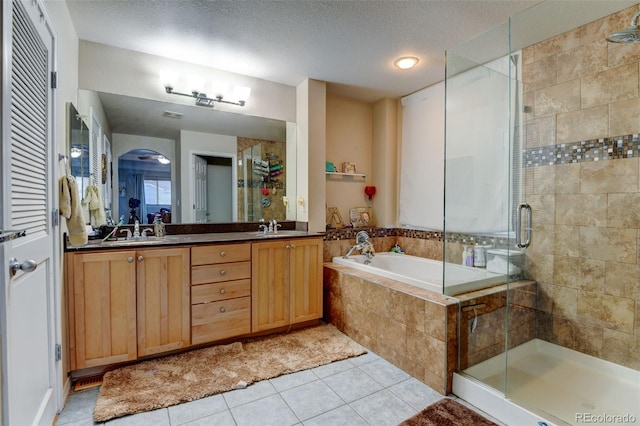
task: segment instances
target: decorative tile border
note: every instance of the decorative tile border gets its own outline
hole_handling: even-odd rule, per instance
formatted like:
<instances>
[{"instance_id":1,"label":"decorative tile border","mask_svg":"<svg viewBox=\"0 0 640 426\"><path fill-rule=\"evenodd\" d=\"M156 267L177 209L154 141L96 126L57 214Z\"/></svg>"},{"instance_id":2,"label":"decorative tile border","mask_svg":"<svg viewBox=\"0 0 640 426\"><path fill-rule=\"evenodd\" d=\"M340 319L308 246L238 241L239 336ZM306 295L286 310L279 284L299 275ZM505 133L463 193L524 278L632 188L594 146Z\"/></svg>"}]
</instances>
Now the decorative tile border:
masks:
<instances>
[{"instance_id":1,"label":"decorative tile border","mask_svg":"<svg viewBox=\"0 0 640 426\"><path fill-rule=\"evenodd\" d=\"M640 146L639 133L627 135L589 140L565 144L547 145L549 146L527 149L523 150L523 166L524 168L575 163L616 159L632 158L636 158L640 156Z\"/></svg>"},{"instance_id":2,"label":"decorative tile border","mask_svg":"<svg viewBox=\"0 0 640 426\"><path fill-rule=\"evenodd\" d=\"M507 237L485 234L455 233L444 233L441 231L431 231L406 228L383 228L370 227L366 228L349 228L333 229L327 230L323 237L324 241L355 240L356 234L360 231L366 231L371 238L382 237L404 237L428 240L445 241L448 243L471 244L481 243L482 244L490 244L497 248L505 248L514 246L513 240Z\"/></svg>"},{"instance_id":3,"label":"decorative tile border","mask_svg":"<svg viewBox=\"0 0 640 426\"><path fill-rule=\"evenodd\" d=\"M371 238L378 237L388 237L397 236L397 228L388 228L366 227L355 228L349 227L350 228L332 229L327 230L323 237L324 241L349 240L355 240L356 234L361 231L366 231Z\"/></svg>"}]
</instances>

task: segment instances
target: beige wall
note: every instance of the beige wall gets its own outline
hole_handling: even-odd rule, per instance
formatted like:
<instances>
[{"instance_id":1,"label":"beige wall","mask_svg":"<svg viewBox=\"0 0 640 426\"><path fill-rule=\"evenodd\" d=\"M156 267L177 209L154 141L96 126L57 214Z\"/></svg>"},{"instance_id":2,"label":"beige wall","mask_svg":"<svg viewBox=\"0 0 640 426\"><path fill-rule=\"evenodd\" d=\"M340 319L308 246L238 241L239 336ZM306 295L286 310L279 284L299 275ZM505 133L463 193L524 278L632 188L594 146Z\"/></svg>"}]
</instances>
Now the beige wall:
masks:
<instances>
[{"instance_id":1,"label":"beige wall","mask_svg":"<svg viewBox=\"0 0 640 426\"><path fill-rule=\"evenodd\" d=\"M526 167L524 181L526 197L533 209L534 228L531 246L527 251L527 274L539 282L538 308L544 312L539 329L540 337L573 349L640 370L640 178L640 164L638 158L638 134L640 130L640 45L622 45L605 42L606 35L614 30L628 27L631 18L640 6L635 6L530 47L523 51L523 75L526 105L532 107L525 119L526 148L541 147L557 148L581 156L577 163ZM575 142L636 134L626 139L635 146L629 159L625 148L623 158L603 160L609 149L585 150L582 145L571 148ZM599 161L583 160L586 155L599 157Z\"/></svg>"},{"instance_id":2,"label":"beige wall","mask_svg":"<svg viewBox=\"0 0 640 426\"><path fill-rule=\"evenodd\" d=\"M78 72L78 39L65 2L46 0L44 6L55 29L57 40L56 58L58 75L58 87L55 94L55 128L56 145L59 153L67 154L67 102L77 104ZM56 322L54 326L56 342L61 343L63 348L63 358L57 369L60 384L63 389L57 396L58 407L62 408L65 396L70 388L70 381L66 373L68 361L66 316L62 315L66 310L63 281L64 273L62 258L62 239L58 236L57 243L56 262L57 268L55 272L56 276L54 292L55 303L58 311ZM59 229L60 235L67 230L65 221L61 220ZM59 176L65 171L61 164L57 171ZM57 206L57 194L54 194L54 202Z\"/></svg>"},{"instance_id":3,"label":"beige wall","mask_svg":"<svg viewBox=\"0 0 640 426\"><path fill-rule=\"evenodd\" d=\"M365 174L367 178L347 176L326 176L326 207L337 207L345 224L349 224L349 210L354 207L369 207L368 198L364 193L364 185L371 185L372 177L375 173L372 168L373 108L372 104L335 95L327 94L327 110L326 127L327 131L326 154L326 161L331 161L341 172L342 162L349 162L356 163L356 173Z\"/></svg>"},{"instance_id":4,"label":"beige wall","mask_svg":"<svg viewBox=\"0 0 640 426\"><path fill-rule=\"evenodd\" d=\"M400 138L399 132L401 128L399 124L399 115L401 111L399 101L386 98L376 102L373 106L373 135L372 168L376 172L371 175L373 185L377 188L373 203L377 226L387 227L396 226L398 222L399 166L399 157L400 147L398 142Z\"/></svg>"}]
</instances>

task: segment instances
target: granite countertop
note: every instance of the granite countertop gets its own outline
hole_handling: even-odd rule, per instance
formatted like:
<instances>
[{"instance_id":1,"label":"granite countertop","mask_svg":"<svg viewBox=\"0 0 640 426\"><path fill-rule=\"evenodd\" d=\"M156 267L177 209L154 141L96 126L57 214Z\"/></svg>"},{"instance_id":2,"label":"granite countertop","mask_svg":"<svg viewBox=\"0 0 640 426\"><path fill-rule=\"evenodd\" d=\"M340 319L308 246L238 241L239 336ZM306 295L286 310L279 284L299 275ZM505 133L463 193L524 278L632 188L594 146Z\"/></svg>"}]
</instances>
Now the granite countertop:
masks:
<instances>
[{"instance_id":1,"label":"granite countertop","mask_svg":"<svg viewBox=\"0 0 640 426\"><path fill-rule=\"evenodd\" d=\"M209 243L244 242L255 242L278 239L285 239L311 237L320 237L323 233L289 230L281 230L276 233L271 233L265 234L261 232L229 232L207 233L188 234L168 235L162 238L156 238L152 236L146 238L130 239L120 239L113 241L108 241L102 242L102 239L90 240L87 245L79 246L74 246L66 245L65 250L69 252L95 250L120 249L132 249L161 246L190 245Z\"/></svg>"},{"instance_id":2,"label":"granite countertop","mask_svg":"<svg viewBox=\"0 0 640 426\"><path fill-rule=\"evenodd\" d=\"M26 230L0 230L0 243L26 236Z\"/></svg>"}]
</instances>

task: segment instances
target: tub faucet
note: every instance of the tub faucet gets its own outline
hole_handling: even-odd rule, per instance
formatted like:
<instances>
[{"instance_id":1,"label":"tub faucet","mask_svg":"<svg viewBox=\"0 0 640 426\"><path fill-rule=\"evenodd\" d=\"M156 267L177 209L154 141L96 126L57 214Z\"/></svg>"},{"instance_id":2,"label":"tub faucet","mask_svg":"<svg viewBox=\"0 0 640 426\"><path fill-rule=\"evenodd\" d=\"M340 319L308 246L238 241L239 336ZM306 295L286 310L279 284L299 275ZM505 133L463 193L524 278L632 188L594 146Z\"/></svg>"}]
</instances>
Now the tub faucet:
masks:
<instances>
[{"instance_id":1,"label":"tub faucet","mask_svg":"<svg viewBox=\"0 0 640 426\"><path fill-rule=\"evenodd\" d=\"M358 250L367 257L365 264L369 264L375 255L375 251L373 245L369 240L369 236L366 231L361 231L356 234L356 244L350 248L343 258L347 258L351 255L354 250Z\"/></svg>"},{"instance_id":2,"label":"tub faucet","mask_svg":"<svg viewBox=\"0 0 640 426\"><path fill-rule=\"evenodd\" d=\"M366 245L361 249L361 254L366 255L369 262L364 262L369 264L375 255L375 251L372 243L368 241L364 244Z\"/></svg>"}]
</instances>

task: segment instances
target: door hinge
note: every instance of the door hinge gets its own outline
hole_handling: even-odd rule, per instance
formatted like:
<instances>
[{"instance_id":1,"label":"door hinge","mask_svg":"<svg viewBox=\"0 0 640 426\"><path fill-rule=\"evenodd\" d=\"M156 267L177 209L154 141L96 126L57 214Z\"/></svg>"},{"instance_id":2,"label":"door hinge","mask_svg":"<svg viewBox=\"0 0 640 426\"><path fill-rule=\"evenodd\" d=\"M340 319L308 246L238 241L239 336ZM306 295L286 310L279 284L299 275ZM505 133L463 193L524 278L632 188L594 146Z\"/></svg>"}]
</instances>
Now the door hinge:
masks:
<instances>
[{"instance_id":1,"label":"door hinge","mask_svg":"<svg viewBox=\"0 0 640 426\"><path fill-rule=\"evenodd\" d=\"M61 361L62 357L62 348L60 344L56 344L55 347L55 361Z\"/></svg>"},{"instance_id":2,"label":"door hinge","mask_svg":"<svg viewBox=\"0 0 640 426\"><path fill-rule=\"evenodd\" d=\"M57 71L52 71L51 74L51 87L52 89L56 89L57 87Z\"/></svg>"},{"instance_id":3,"label":"door hinge","mask_svg":"<svg viewBox=\"0 0 640 426\"><path fill-rule=\"evenodd\" d=\"M58 227L60 222L59 217L60 216L59 209L55 208L52 211L52 226L54 227Z\"/></svg>"}]
</instances>

